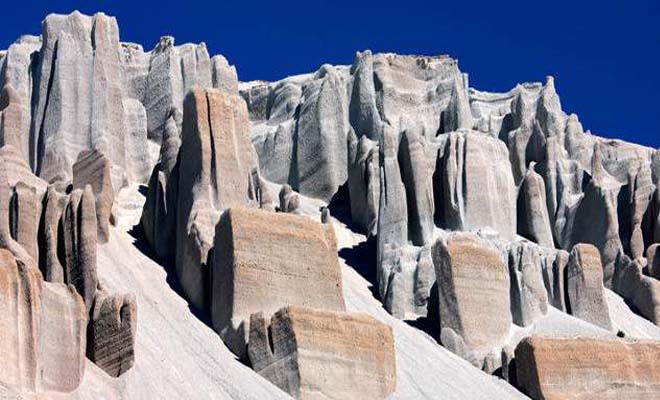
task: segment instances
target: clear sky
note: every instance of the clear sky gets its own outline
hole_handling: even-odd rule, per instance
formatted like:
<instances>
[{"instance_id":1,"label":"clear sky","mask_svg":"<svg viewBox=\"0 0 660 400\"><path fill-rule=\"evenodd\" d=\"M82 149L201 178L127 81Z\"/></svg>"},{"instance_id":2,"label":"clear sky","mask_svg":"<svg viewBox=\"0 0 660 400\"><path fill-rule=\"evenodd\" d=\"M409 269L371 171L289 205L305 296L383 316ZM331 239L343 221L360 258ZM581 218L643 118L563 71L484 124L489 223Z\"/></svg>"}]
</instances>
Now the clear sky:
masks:
<instances>
[{"instance_id":1,"label":"clear sky","mask_svg":"<svg viewBox=\"0 0 660 400\"><path fill-rule=\"evenodd\" d=\"M0 48L5 48L21 34L40 32L40 21L50 12L67 13L76 9L89 14L99 11L118 17L121 40L141 43L147 49L151 49L162 35L174 35L177 43L205 41L212 54L222 53L237 66L240 80L266 79L272 80L299 73L314 71L323 63L351 64L355 51L366 49L411 54L448 54L458 59L462 71L470 73L470 85L481 90L504 91L523 81L543 81L546 74L554 75L565 111L577 113L585 128L603 136L620 138L660 148L660 0L600 1L505 1L454 0L450 1L333 1L325 0L287 1L157 0L58 1L10 0L0 7Z\"/></svg>"}]
</instances>

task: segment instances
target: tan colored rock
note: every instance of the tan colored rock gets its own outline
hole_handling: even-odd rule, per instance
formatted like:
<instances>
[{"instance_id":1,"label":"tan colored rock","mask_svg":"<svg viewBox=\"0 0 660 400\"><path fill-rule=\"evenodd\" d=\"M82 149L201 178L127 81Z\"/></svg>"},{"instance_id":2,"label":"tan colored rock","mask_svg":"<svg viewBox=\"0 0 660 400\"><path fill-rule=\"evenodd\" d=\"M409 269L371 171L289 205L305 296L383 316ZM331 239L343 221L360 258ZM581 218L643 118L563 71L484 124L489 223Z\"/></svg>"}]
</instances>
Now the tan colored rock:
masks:
<instances>
[{"instance_id":1,"label":"tan colored rock","mask_svg":"<svg viewBox=\"0 0 660 400\"><path fill-rule=\"evenodd\" d=\"M595 246L587 244L576 244L570 254L569 261L566 268L566 290L568 302L567 306L569 313L576 317L608 330L612 329L608 307L605 297L603 282L603 269L599 252Z\"/></svg>"},{"instance_id":2,"label":"tan colored rock","mask_svg":"<svg viewBox=\"0 0 660 400\"><path fill-rule=\"evenodd\" d=\"M396 364L393 335L390 327L365 314L327 311L290 306L277 311L267 326L262 313L251 315L249 354L254 370L283 390L298 399L384 399L394 392L396 385Z\"/></svg>"},{"instance_id":3,"label":"tan colored rock","mask_svg":"<svg viewBox=\"0 0 660 400\"><path fill-rule=\"evenodd\" d=\"M69 197L68 204L64 212L62 223L63 228L61 241L64 255L64 282L73 285L84 300L88 311L91 309L97 289L98 281L96 267L97 225L94 197L91 186L87 185L84 190L74 190Z\"/></svg>"},{"instance_id":4,"label":"tan colored rock","mask_svg":"<svg viewBox=\"0 0 660 400\"><path fill-rule=\"evenodd\" d=\"M76 162L73 166L73 185L74 189L84 189L86 185L91 185L95 198L98 238L99 243L104 243L108 242L110 216L114 199L113 186L111 176L111 167L110 160L97 150L90 150L79 153Z\"/></svg>"},{"instance_id":5,"label":"tan colored rock","mask_svg":"<svg viewBox=\"0 0 660 400\"><path fill-rule=\"evenodd\" d=\"M643 341L632 343L616 340L608 340L585 338L566 339L531 337L523 340L515 350L517 382L521 390L533 399L619 399L651 399L660 398L660 341Z\"/></svg>"},{"instance_id":6,"label":"tan colored rock","mask_svg":"<svg viewBox=\"0 0 660 400\"><path fill-rule=\"evenodd\" d=\"M176 209L176 270L186 296L192 304L201 309L207 305L207 283L209 251L213 245L215 227L223 210L231 207L255 205L254 188L251 184L251 171L256 165L255 155L250 140L250 129L245 102L237 95L227 94L219 90L197 88L189 92L184 103L182 142L179 153L178 198Z\"/></svg>"},{"instance_id":7,"label":"tan colored rock","mask_svg":"<svg viewBox=\"0 0 660 400\"><path fill-rule=\"evenodd\" d=\"M12 237L26 250L33 260L38 260L39 254L38 250L37 235L40 213L40 204L35 189L22 182L18 182L14 188L10 206L10 226Z\"/></svg>"},{"instance_id":8,"label":"tan colored rock","mask_svg":"<svg viewBox=\"0 0 660 400\"><path fill-rule=\"evenodd\" d=\"M68 197L57 192L54 186L49 186L44 199L44 206L39 228L38 238L40 250L39 257L39 264L45 280L49 282L64 283L64 268L58 256L58 248L61 219L68 202Z\"/></svg>"},{"instance_id":9,"label":"tan colored rock","mask_svg":"<svg viewBox=\"0 0 660 400\"><path fill-rule=\"evenodd\" d=\"M0 248L0 321L1 333L0 338L0 354L2 354L2 368L0 368L0 387L4 386L17 391L43 392L47 391L70 392L78 387L84 373L87 315L83 301L72 286L43 282L41 275L37 269L18 261L6 250Z\"/></svg>"},{"instance_id":10,"label":"tan colored rock","mask_svg":"<svg viewBox=\"0 0 660 400\"><path fill-rule=\"evenodd\" d=\"M336 241L332 225L322 224L305 217L284 213L276 213L244 208L231 208L223 215L216 229L213 266L211 273L211 317L213 326L231 350L240 357L244 357L250 315L260 311L270 316L283 306L292 305L336 311L345 311L340 267L338 263Z\"/></svg>"},{"instance_id":11,"label":"tan colored rock","mask_svg":"<svg viewBox=\"0 0 660 400\"><path fill-rule=\"evenodd\" d=\"M92 312L89 329L89 339L87 351L88 357L98 366L111 376L118 377L128 370L134 365L135 357L135 338L137 326L137 306L134 294L118 295L108 295L100 291L95 300L95 304Z\"/></svg>"},{"instance_id":12,"label":"tan colored rock","mask_svg":"<svg viewBox=\"0 0 660 400\"><path fill-rule=\"evenodd\" d=\"M634 307L635 310L642 316L660 327L660 281L654 278L644 275L642 266L636 261L632 259L620 252L615 263L615 269L612 281L612 289Z\"/></svg>"},{"instance_id":13,"label":"tan colored rock","mask_svg":"<svg viewBox=\"0 0 660 400\"><path fill-rule=\"evenodd\" d=\"M473 235L464 234L452 237L445 243L438 241L434 244L432 251L433 263L435 267L439 298L439 312L441 329L450 328L463 339L469 349L482 354L494 347L502 344L507 340L512 320L510 304L510 282L509 273L499 253L483 244Z\"/></svg>"}]
</instances>

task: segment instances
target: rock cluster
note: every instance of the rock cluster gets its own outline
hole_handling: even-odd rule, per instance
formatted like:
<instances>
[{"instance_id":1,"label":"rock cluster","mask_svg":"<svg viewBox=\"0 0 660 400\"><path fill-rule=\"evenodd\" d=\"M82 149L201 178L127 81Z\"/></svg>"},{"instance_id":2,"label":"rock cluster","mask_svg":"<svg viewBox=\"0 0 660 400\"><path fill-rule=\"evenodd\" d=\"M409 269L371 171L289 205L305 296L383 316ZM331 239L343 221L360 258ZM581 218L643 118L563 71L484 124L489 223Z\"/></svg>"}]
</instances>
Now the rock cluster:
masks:
<instances>
[{"instance_id":1,"label":"rock cluster","mask_svg":"<svg viewBox=\"0 0 660 400\"><path fill-rule=\"evenodd\" d=\"M87 315L84 303L74 287L56 283L44 282L40 272L34 265L26 264L15 258L8 250L0 249L0 320L4 330L0 338L0 351L2 355L3 367L0 371L0 385L18 392L70 392L77 388L84 374Z\"/></svg>"},{"instance_id":2,"label":"rock cluster","mask_svg":"<svg viewBox=\"0 0 660 400\"><path fill-rule=\"evenodd\" d=\"M602 340L585 338L563 339L532 337L522 341L516 349L516 361L517 381L524 393L534 399L558 399L562 398L581 399L591 399L596 393L600 398L615 399L643 399L654 398L660 395L660 375L658 367L660 351L660 343L656 341L642 341L631 343L615 340Z\"/></svg>"},{"instance_id":3,"label":"rock cluster","mask_svg":"<svg viewBox=\"0 0 660 400\"><path fill-rule=\"evenodd\" d=\"M254 370L297 399L316 399L322 393L322 398L335 399L385 399L394 391L396 386L396 363L394 357L394 338L390 327L365 314L341 313L290 306L276 312L268 322L261 313L251 315L249 355Z\"/></svg>"},{"instance_id":4,"label":"rock cluster","mask_svg":"<svg viewBox=\"0 0 660 400\"><path fill-rule=\"evenodd\" d=\"M210 316L209 323L240 361L295 398L385 398L397 390L396 336L383 320L345 310L361 307L346 300L337 243L363 237L334 234L340 222L363 233L376 250L360 267L386 310L396 318L430 322L442 346L488 373L498 373L532 398L587 398L595 392L611 398L650 398L658 396L658 342L554 337L574 329L601 337L629 334L620 314L635 312L653 324L643 325L645 334L660 325L660 151L600 137L584 130L576 115L564 113L552 76L543 83L524 83L502 94L470 89L468 79L452 58L358 52L351 66L322 65L318 71L273 82L239 83L236 70L221 54L211 57L204 43L175 46L173 37L162 37L153 50L120 41L116 19L100 13L90 17L77 13L47 16L40 36L23 36L0 55L0 295L0 352L6 359L0 371L0 387L26 396L76 391L85 375L85 355L111 377L118 377L140 362L136 341L139 325L135 293L108 293L97 271L97 247L113 245L114 201L140 185L148 184L140 222L145 240L193 308ZM545 337L525 337L540 330Z\"/></svg>"},{"instance_id":5,"label":"rock cluster","mask_svg":"<svg viewBox=\"0 0 660 400\"><path fill-rule=\"evenodd\" d=\"M269 315L288 305L337 311L345 311L340 267L336 256L337 248L333 227L300 216L243 208L232 208L223 214L216 228L211 287L211 316L213 325L230 348L240 356L244 356L246 341L250 331L249 324L251 314L259 312Z\"/></svg>"}]
</instances>

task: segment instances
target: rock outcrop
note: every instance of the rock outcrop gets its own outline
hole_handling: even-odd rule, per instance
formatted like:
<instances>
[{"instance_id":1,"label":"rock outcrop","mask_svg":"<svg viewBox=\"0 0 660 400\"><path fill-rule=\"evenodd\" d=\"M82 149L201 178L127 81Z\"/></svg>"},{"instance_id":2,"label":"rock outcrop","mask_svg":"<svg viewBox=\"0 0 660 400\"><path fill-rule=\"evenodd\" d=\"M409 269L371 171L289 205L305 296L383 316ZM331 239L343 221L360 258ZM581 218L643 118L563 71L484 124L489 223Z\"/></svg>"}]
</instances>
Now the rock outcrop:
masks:
<instances>
[{"instance_id":1,"label":"rock outcrop","mask_svg":"<svg viewBox=\"0 0 660 400\"><path fill-rule=\"evenodd\" d=\"M568 312L576 317L608 330L612 328L603 285L603 270L599 252L593 245L577 244L571 252L566 271L566 295Z\"/></svg>"},{"instance_id":2,"label":"rock outcrop","mask_svg":"<svg viewBox=\"0 0 660 400\"><path fill-rule=\"evenodd\" d=\"M504 238L511 240L516 236L516 189L511 171L508 152L505 145L499 140L478 132L456 132L447 136L436 174L436 208L436 219L440 221L440 227L451 230L473 230L487 228L498 232Z\"/></svg>"},{"instance_id":3,"label":"rock outcrop","mask_svg":"<svg viewBox=\"0 0 660 400\"><path fill-rule=\"evenodd\" d=\"M176 215L176 248L175 265L184 293L193 304L202 310L207 305L206 280L209 268L208 257L214 240L215 226L224 210L231 207L257 205L255 200L254 185L251 178L256 162L249 138L249 130L246 107L240 97L215 90L195 89L186 97L181 148L179 152L178 173L179 185L177 190Z\"/></svg>"},{"instance_id":4,"label":"rock outcrop","mask_svg":"<svg viewBox=\"0 0 660 400\"><path fill-rule=\"evenodd\" d=\"M562 339L532 337L523 340L515 350L517 382L522 391L533 399L592 399L596 393L600 398L613 399L645 399L657 397L660 393L660 375L658 365L660 357L660 344L656 341L641 341L632 343L616 340L604 340L584 338Z\"/></svg>"},{"instance_id":5,"label":"rock outcrop","mask_svg":"<svg viewBox=\"0 0 660 400\"><path fill-rule=\"evenodd\" d=\"M333 227L301 216L241 208L230 208L222 217L216 228L211 277L211 317L213 326L231 350L240 357L245 356L245 348L250 330L249 323L251 314L259 312L270 315L282 307L292 305L336 311L345 311L340 267L336 256L337 248Z\"/></svg>"},{"instance_id":6,"label":"rock outcrop","mask_svg":"<svg viewBox=\"0 0 660 400\"><path fill-rule=\"evenodd\" d=\"M660 326L660 280L643 275L643 268L638 262L631 259L623 253L620 253L615 263L615 270L612 281L612 289L635 307L635 308L643 317Z\"/></svg>"},{"instance_id":7,"label":"rock outcrop","mask_svg":"<svg viewBox=\"0 0 660 400\"><path fill-rule=\"evenodd\" d=\"M543 249L529 242L511 243L508 252L508 261L510 280L511 312L514 323L520 326L528 326L546 315L548 310L548 291L544 285L543 272L553 263L554 253L546 254Z\"/></svg>"},{"instance_id":8,"label":"rock outcrop","mask_svg":"<svg viewBox=\"0 0 660 400\"><path fill-rule=\"evenodd\" d=\"M437 279L439 303L439 317L441 329L450 328L463 339L467 348L475 353L479 360L483 360L484 356L494 347L502 346L507 339L512 322L509 293L510 280L508 271L497 251L480 242L478 238L468 235L457 235L448 239L446 243L439 241L434 244L432 253Z\"/></svg>"},{"instance_id":9,"label":"rock outcrop","mask_svg":"<svg viewBox=\"0 0 660 400\"><path fill-rule=\"evenodd\" d=\"M83 301L72 286L67 287L61 284L44 282L38 270L17 260L6 250L0 248L0 323L3 327L3 332L0 336L0 351L3 356L3 367L0 371L0 385L18 392L71 392L77 388L83 377L85 362L85 355L87 315Z\"/></svg>"},{"instance_id":10,"label":"rock outcrop","mask_svg":"<svg viewBox=\"0 0 660 400\"><path fill-rule=\"evenodd\" d=\"M73 167L73 189L83 189L88 185L90 185L96 200L95 205L97 224L97 238L99 243L106 243L108 240L110 219L114 197L113 183L111 177L111 166L110 162L101 152L94 150L80 152Z\"/></svg>"},{"instance_id":11,"label":"rock outcrop","mask_svg":"<svg viewBox=\"0 0 660 400\"><path fill-rule=\"evenodd\" d=\"M394 392L396 385L396 364L393 333L390 327L365 314L343 313L290 306L278 310L268 322L261 313L251 315L249 357L254 370L296 399L384 399Z\"/></svg>"},{"instance_id":12,"label":"rock outcrop","mask_svg":"<svg viewBox=\"0 0 660 400\"><path fill-rule=\"evenodd\" d=\"M100 292L97 296L91 314L88 331L87 354L90 359L110 376L118 377L132 367L135 361L135 338L137 326L137 307L134 295L110 295Z\"/></svg>"}]
</instances>

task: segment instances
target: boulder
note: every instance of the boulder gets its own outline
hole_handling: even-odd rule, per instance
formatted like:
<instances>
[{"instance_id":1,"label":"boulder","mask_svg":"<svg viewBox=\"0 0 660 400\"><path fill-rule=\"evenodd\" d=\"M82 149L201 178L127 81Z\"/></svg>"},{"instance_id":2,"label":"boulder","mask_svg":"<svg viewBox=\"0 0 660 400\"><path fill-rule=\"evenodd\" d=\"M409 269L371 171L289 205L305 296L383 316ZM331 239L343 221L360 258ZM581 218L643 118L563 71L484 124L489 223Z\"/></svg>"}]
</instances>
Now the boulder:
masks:
<instances>
[{"instance_id":1,"label":"boulder","mask_svg":"<svg viewBox=\"0 0 660 400\"><path fill-rule=\"evenodd\" d=\"M463 339L468 348L476 353L480 359L494 347L503 345L508 338L512 320L509 293L510 283L509 274L498 251L482 243L473 235L461 234L447 239L447 244L439 240L433 245L432 253L438 287L440 328L450 328Z\"/></svg>"},{"instance_id":2,"label":"boulder","mask_svg":"<svg viewBox=\"0 0 660 400\"><path fill-rule=\"evenodd\" d=\"M296 399L386 399L396 389L396 363L393 333L390 327L365 314L339 312L290 306L278 310L268 323L262 313L252 314L250 320L250 340L248 348L252 369Z\"/></svg>"},{"instance_id":3,"label":"boulder","mask_svg":"<svg viewBox=\"0 0 660 400\"><path fill-rule=\"evenodd\" d=\"M113 183L111 177L111 167L110 160L102 153L96 150L83 151L79 154L76 162L73 166L73 189L84 189L87 185L91 185L95 199L95 204L98 234L97 235L99 243L107 243L109 236L109 225L114 197Z\"/></svg>"},{"instance_id":4,"label":"boulder","mask_svg":"<svg viewBox=\"0 0 660 400\"><path fill-rule=\"evenodd\" d=\"M626 341L585 338L546 338L533 336L522 340L515 349L515 356L518 387L527 395L534 399L593 399L596 394L599 399L646 399L655 398L660 395L660 342L654 341L624 342Z\"/></svg>"},{"instance_id":5,"label":"boulder","mask_svg":"<svg viewBox=\"0 0 660 400\"><path fill-rule=\"evenodd\" d=\"M0 370L0 385L17 391L42 392L71 392L78 387L83 377L85 362L85 356L87 315L83 301L72 286L44 282L38 270L17 260L6 250L0 248L0 324L3 328L0 337L0 352L3 356L3 366Z\"/></svg>"},{"instance_id":6,"label":"boulder","mask_svg":"<svg viewBox=\"0 0 660 400\"><path fill-rule=\"evenodd\" d=\"M333 227L304 217L285 213L276 213L244 208L231 208L223 214L216 228L211 277L211 318L213 327L221 336L229 348L240 357L245 357L245 347L249 330L249 315L260 311L270 315L285 305L294 305L338 311L345 311L342 289L341 272L337 257L337 246Z\"/></svg>"},{"instance_id":7,"label":"boulder","mask_svg":"<svg viewBox=\"0 0 660 400\"><path fill-rule=\"evenodd\" d=\"M135 338L137 326L137 306L134 294L117 295L117 294L109 295L100 291L96 297L89 324L88 332L87 357L108 374L113 377L118 377L131 368L135 360Z\"/></svg>"},{"instance_id":8,"label":"boulder","mask_svg":"<svg viewBox=\"0 0 660 400\"><path fill-rule=\"evenodd\" d=\"M572 249L566 270L566 288L567 310L571 315L608 330L612 328L603 285L603 269L599 252L595 246L586 244L578 244Z\"/></svg>"}]
</instances>

